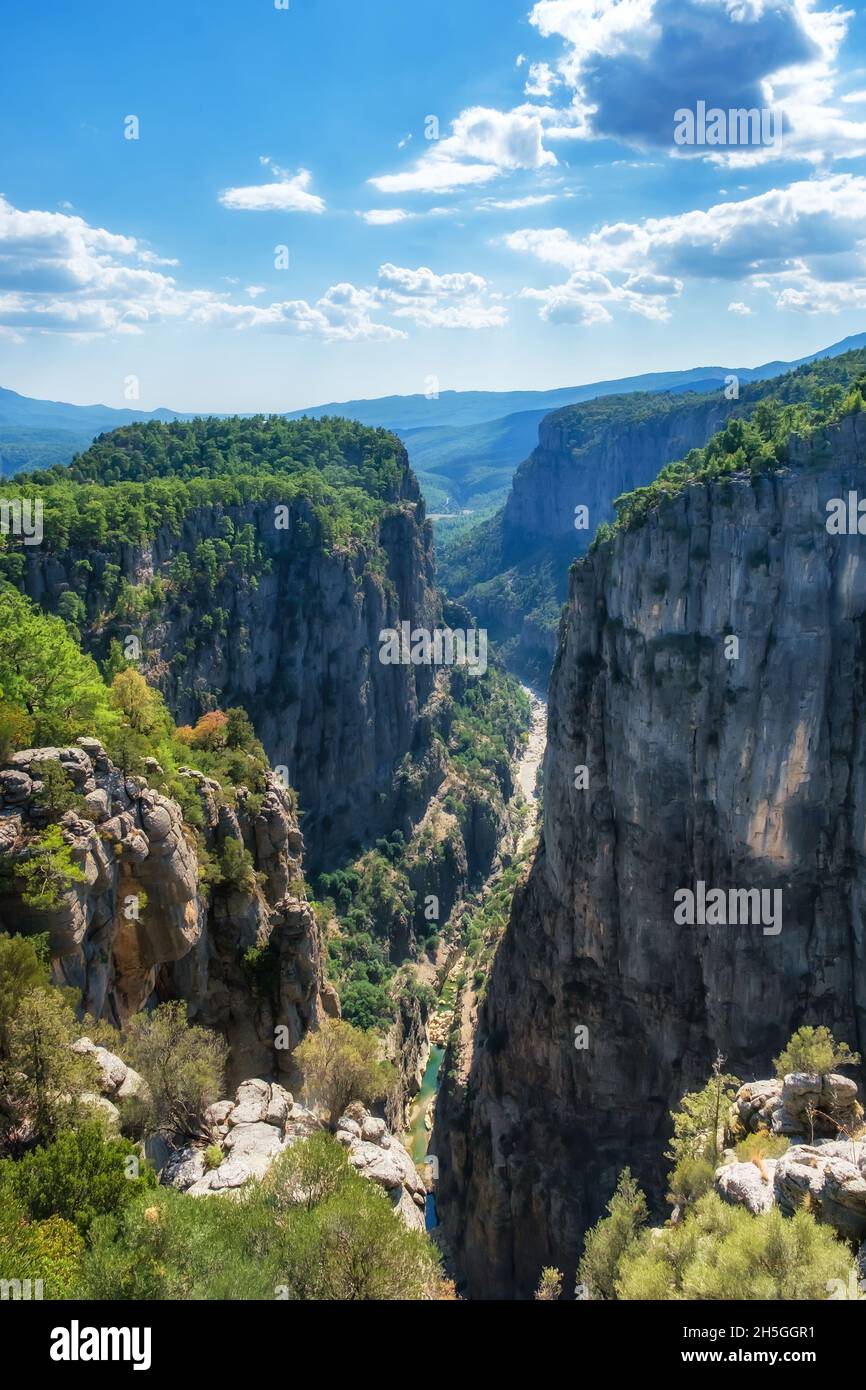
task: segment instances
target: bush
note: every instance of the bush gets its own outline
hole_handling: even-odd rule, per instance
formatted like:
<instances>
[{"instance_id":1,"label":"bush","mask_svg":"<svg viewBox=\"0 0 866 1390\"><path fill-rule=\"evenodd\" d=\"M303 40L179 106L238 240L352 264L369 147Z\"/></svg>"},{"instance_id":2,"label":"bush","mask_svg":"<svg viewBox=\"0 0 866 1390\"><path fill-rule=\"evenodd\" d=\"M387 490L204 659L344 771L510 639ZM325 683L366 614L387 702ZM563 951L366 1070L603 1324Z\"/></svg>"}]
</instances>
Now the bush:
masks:
<instances>
[{"instance_id":1,"label":"bush","mask_svg":"<svg viewBox=\"0 0 866 1390\"><path fill-rule=\"evenodd\" d=\"M423 1234L406 1230L384 1193L350 1168L345 1153L329 1135L318 1135L297 1144L278 1158L267 1178L233 1200L198 1201L165 1187L139 1198L117 1216L95 1220L82 1268L80 1295L95 1299L175 1300L196 1299L414 1300L447 1296L435 1249Z\"/></svg>"},{"instance_id":2,"label":"bush","mask_svg":"<svg viewBox=\"0 0 866 1390\"><path fill-rule=\"evenodd\" d=\"M188 1024L186 1003L170 1001L148 1014L138 1014L129 1020L125 1037L125 1054L129 1063L144 1077L150 1092L149 1098L138 1102L138 1118L146 1131L171 1137L177 1135L196 1137L203 1133L203 1112L220 1097L228 1048L222 1038L206 1029Z\"/></svg>"},{"instance_id":3,"label":"bush","mask_svg":"<svg viewBox=\"0 0 866 1390\"><path fill-rule=\"evenodd\" d=\"M776 1076L781 1078L790 1073L804 1073L826 1075L843 1066L857 1066L861 1060L859 1054L852 1052L846 1043L837 1044L830 1030L824 1026L815 1027L803 1026L794 1033L785 1049L774 1061Z\"/></svg>"},{"instance_id":4,"label":"bush","mask_svg":"<svg viewBox=\"0 0 866 1390\"><path fill-rule=\"evenodd\" d=\"M344 1020L326 1019L317 1032L310 1032L294 1053L294 1057L303 1074L305 1095L325 1109L333 1128L351 1100L369 1103L384 1096L393 1082L393 1069L379 1059L379 1045L376 1036L360 1031Z\"/></svg>"},{"instance_id":5,"label":"bush","mask_svg":"<svg viewBox=\"0 0 866 1390\"><path fill-rule=\"evenodd\" d=\"M741 1207L727 1205L715 1194L706 1194L680 1225L642 1236L640 1241L626 1250L619 1263L616 1281L617 1299L758 1300L827 1299L829 1281L835 1278L846 1280L851 1263L850 1253L827 1226L819 1226L805 1210L786 1220L776 1207L755 1217Z\"/></svg>"},{"instance_id":6,"label":"bush","mask_svg":"<svg viewBox=\"0 0 866 1390\"><path fill-rule=\"evenodd\" d=\"M713 1187L715 1166L709 1159L686 1156L681 1159L672 1172L669 1185L669 1201L674 1204L684 1206L691 1204Z\"/></svg>"},{"instance_id":7,"label":"bush","mask_svg":"<svg viewBox=\"0 0 866 1390\"><path fill-rule=\"evenodd\" d=\"M101 1124L90 1121L77 1130L63 1132L54 1143L39 1149L16 1162L7 1159L0 1167L0 1178L31 1220L42 1221L55 1215L70 1223L84 1236L95 1217L118 1211L141 1191L156 1186L156 1175L139 1160L137 1146L119 1137L107 1138Z\"/></svg>"},{"instance_id":8,"label":"bush","mask_svg":"<svg viewBox=\"0 0 866 1390\"><path fill-rule=\"evenodd\" d=\"M767 1131L761 1131L755 1134L750 1134L735 1145L735 1155L738 1162L753 1162L760 1166L764 1159L776 1159L782 1156L790 1146L790 1141L784 1136L771 1134Z\"/></svg>"},{"instance_id":9,"label":"bush","mask_svg":"<svg viewBox=\"0 0 866 1390\"><path fill-rule=\"evenodd\" d=\"M224 1156L222 1150L218 1144L212 1144L207 1147L204 1152L204 1159L206 1170L210 1171L217 1168L222 1164Z\"/></svg>"},{"instance_id":10,"label":"bush","mask_svg":"<svg viewBox=\"0 0 866 1390\"><path fill-rule=\"evenodd\" d=\"M0 1060L8 1055L10 1026L22 1000L31 990L48 986L49 973L38 952L33 938L0 934Z\"/></svg>"},{"instance_id":11,"label":"bush","mask_svg":"<svg viewBox=\"0 0 866 1390\"><path fill-rule=\"evenodd\" d=\"M615 1285L619 1265L625 1254L636 1245L639 1231L648 1219L647 1203L643 1192L639 1189L627 1167L621 1174L615 1191L607 1206L608 1217L603 1218L587 1233L583 1255L579 1267L579 1282L586 1286L589 1299L608 1300L616 1297Z\"/></svg>"},{"instance_id":12,"label":"bush","mask_svg":"<svg viewBox=\"0 0 866 1390\"><path fill-rule=\"evenodd\" d=\"M42 1297L55 1300L70 1296L79 1278L81 1258L85 1248L83 1239L73 1224L58 1216L51 1216L42 1221L28 1221L24 1209L7 1191L3 1191L0 1206L0 1280L43 1280Z\"/></svg>"},{"instance_id":13,"label":"bush","mask_svg":"<svg viewBox=\"0 0 866 1390\"><path fill-rule=\"evenodd\" d=\"M71 1045L79 1035L79 1028L74 1015L58 990L40 987L30 991L22 998L8 1027L8 1056L3 1068L2 1082L6 1093L6 1107L15 1123L25 1123L36 1141L49 1142L64 1128L77 1123L83 1112L81 1097L85 1091L98 1091L98 1071L92 1057L71 1052Z\"/></svg>"}]
</instances>

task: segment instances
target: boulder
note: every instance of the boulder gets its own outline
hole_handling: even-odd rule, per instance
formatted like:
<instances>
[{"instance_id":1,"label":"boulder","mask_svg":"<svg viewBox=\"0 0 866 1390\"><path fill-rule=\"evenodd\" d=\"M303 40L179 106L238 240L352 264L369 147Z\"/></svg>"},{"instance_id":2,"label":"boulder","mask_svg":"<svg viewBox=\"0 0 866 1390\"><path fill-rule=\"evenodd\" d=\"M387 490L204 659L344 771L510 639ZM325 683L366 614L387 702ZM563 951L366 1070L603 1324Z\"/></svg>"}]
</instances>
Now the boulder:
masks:
<instances>
[{"instance_id":1,"label":"boulder","mask_svg":"<svg viewBox=\"0 0 866 1390\"><path fill-rule=\"evenodd\" d=\"M774 1176L775 1200L784 1214L791 1214L806 1204L819 1221L829 1225L846 1238L863 1241L866 1236L866 1142L827 1141L813 1145L796 1145L777 1161Z\"/></svg>"},{"instance_id":2,"label":"boulder","mask_svg":"<svg viewBox=\"0 0 866 1390\"><path fill-rule=\"evenodd\" d=\"M730 1204L744 1205L754 1216L769 1209L775 1202L773 1178L777 1160L765 1159L762 1164L767 1177L762 1174L761 1169L752 1161L726 1164L717 1170L715 1176L715 1185L720 1196Z\"/></svg>"}]
</instances>

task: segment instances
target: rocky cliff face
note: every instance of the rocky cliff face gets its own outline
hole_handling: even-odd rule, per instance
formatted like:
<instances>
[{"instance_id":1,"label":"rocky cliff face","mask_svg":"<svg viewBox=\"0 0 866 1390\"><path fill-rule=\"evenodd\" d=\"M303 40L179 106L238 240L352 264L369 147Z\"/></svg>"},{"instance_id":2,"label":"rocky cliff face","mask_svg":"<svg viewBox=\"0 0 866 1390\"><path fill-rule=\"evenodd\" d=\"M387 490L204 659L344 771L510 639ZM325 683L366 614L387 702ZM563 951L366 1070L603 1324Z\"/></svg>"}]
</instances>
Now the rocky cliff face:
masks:
<instances>
[{"instance_id":1,"label":"rocky cliff face","mask_svg":"<svg viewBox=\"0 0 866 1390\"><path fill-rule=\"evenodd\" d=\"M289 795L271 774L260 809L249 811L240 796L236 810L224 803L217 783L191 771L205 815L205 839L210 850L218 851L228 837L240 840L251 853L259 876L255 889L245 893L220 885L207 894L200 885L195 842L177 803L154 790L143 777L124 778L95 739L84 738L73 747L32 749L17 753L0 772L0 851L6 872L0 891L0 931L48 932L54 982L78 989L83 1011L118 1024L146 1005L179 996L188 1001L190 1019L221 1031L230 1043L229 1079L255 1071L291 1075L291 1051L322 1012L337 1009L331 989L324 984L318 931L310 907L298 896L303 842ZM84 800L82 812L66 811L58 824L81 876L50 911L38 911L23 901L23 886L13 871L32 854L34 838L47 821L38 799L44 766L58 761ZM243 956L257 947L271 969L262 979L252 976Z\"/></svg>"},{"instance_id":2,"label":"rocky cliff face","mask_svg":"<svg viewBox=\"0 0 866 1390\"><path fill-rule=\"evenodd\" d=\"M531 537L544 542L567 534L575 537L575 554L584 552L600 522L614 520L613 499L622 493L650 483L664 465L684 456L690 449L703 446L739 405L726 399L722 388L711 396L643 397L590 403L551 413L539 423L539 445L515 473L503 522L507 548L521 549ZM581 505L589 508L589 529L575 531L575 507ZM609 421L601 425L598 417L604 406L612 413ZM637 414L634 401L646 401L646 414Z\"/></svg>"},{"instance_id":3,"label":"rocky cliff face","mask_svg":"<svg viewBox=\"0 0 866 1390\"><path fill-rule=\"evenodd\" d=\"M138 669L162 691L177 722L192 722L208 708L245 707L274 767L285 768L285 780L298 791L310 862L314 868L356 840L387 831L401 818L394 772L423 736L418 714L433 685L433 667L381 663L379 632L406 622L432 630L441 614L434 586L431 533L416 481L407 467L371 541L325 545L315 513L303 497L292 503L278 530L274 506L265 503L203 508L185 516L177 533L165 525L147 544L51 554L24 552L27 567L23 585L28 595L53 612L68 589L82 596L87 615L81 626L84 645L103 655L110 637L138 639L142 651ZM223 536L226 519L237 529L252 526L259 557L253 572L240 574L232 567L214 582L206 595L167 581L178 555L188 555L196 582L202 574L198 546ZM137 617L105 619L107 587L120 579L148 597ZM83 590L81 575L84 561L89 568Z\"/></svg>"},{"instance_id":4,"label":"rocky cliff face","mask_svg":"<svg viewBox=\"0 0 866 1390\"><path fill-rule=\"evenodd\" d=\"M669 1110L685 1091L702 1085L719 1048L729 1070L745 1078L761 1076L797 1026L821 1022L862 1052L866 1036L866 725L858 709L866 668L866 552L862 536L828 534L826 503L865 486L866 420L861 413L793 452L792 467L765 477L694 486L661 506L640 529L619 534L573 568L551 688L542 842L495 961L467 1090L446 1086L438 1105L433 1147L440 1160L439 1207L453 1248L474 1296L530 1296L544 1264L573 1274L585 1228L598 1217L626 1163L657 1197ZM675 919L675 892L710 888L778 891L782 924L685 925ZM578 1048L577 1027L588 1028L588 1046Z\"/></svg>"}]
</instances>

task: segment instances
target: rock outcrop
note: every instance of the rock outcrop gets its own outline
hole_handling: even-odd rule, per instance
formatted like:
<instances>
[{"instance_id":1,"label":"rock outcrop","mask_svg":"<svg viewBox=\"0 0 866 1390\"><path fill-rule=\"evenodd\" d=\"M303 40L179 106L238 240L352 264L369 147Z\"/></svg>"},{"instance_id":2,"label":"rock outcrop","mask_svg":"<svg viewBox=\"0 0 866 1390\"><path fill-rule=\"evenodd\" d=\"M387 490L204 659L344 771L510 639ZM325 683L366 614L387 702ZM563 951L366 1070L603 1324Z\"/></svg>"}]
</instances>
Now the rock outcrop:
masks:
<instances>
[{"instance_id":1,"label":"rock outcrop","mask_svg":"<svg viewBox=\"0 0 866 1390\"><path fill-rule=\"evenodd\" d=\"M23 550L25 592L51 612L70 589L79 595L88 615L81 625L84 646L102 656L111 637L128 638L130 623L105 619L108 566L119 567L123 581L140 588L165 580L181 555L198 571L197 548L222 537L222 523L251 528L259 557L255 574L240 576L231 569L207 595L207 613L191 603L187 587L163 583L161 602L150 605L131 634L141 646L140 671L162 691L177 724L193 722L210 708L244 707L273 764L300 796L309 861L315 867L358 841L390 831L400 818L401 802L395 775L402 760L425 736L419 713L433 686L433 667L381 662L379 633L405 622L432 630L440 617L440 601L433 582L432 535L418 487L401 446L404 467L394 487L393 499L369 540L327 545L314 510L302 496L289 505L287 522L276 529L274 506L262 502L189 511L176 531L166 525L148 542L90 549L87 554ZM82 593L81 571L86 559L88 579Z\"/></svg>"},{"instance_id":2,"label":"rock outcrop","mask_svg":"<svg viewBox=\"0 0 866 1390\"><path fill-rule=\"evenodd\" d=\"M281 1152L325 1127L313 1111L298 1103L282 1086L254 1077L240 1084L233 1099L218 1102L210 1107L204 1119L222 1156L220 1163L208 1164L208 1150L199 1145L189 1145L171 1154L160 1171L160 1181L196 1197L234 1194L250 1181L264 1178ZM359 1174L384 1189L399 1217L409 1229L424 1231L426 1190L405 1148L388 1130L385 1122L355 1102L338 1121L335 1138L346 1148L349 1163Z\"/></svg>"},{"instance_id":3,"label":"rock outcrop","mask_svg":"<svg viewBox=\"0 0 866 1390\"><path fill-rule=\"evenodd\" d=\"M866 671L866 551L862 537L828 534L826 503L865 485L866 416L856 413L805 445L793 440L789 469L689 487L574 566L551 688L542 840L526 888L518 892L482 1010L469 1090L443 1088L432 1142L440 1163L439 1207L452 1248L474 1296L531 1296L543 1265L573 1273L586 1228L598 1218L624 1164L658 1197L669 1112L683 1094L704 1084L717 1050L737 1075L765 1075L793 1031L803 1023L824 1024L862 1054L866 1037L866 724L858 709ZM693 925L675 919L675 893L699 887L767 892L779 915L775 925L762 914L736 925Z\"/></svg>"},{"instance_id":4,"label":"rock outcrop","mask_svg":"<svg viewBox=\"0 0 866 1390\"><path fill-rule=\"evenodd\" d=\"M200 885L195 841L178 804L152 787L144 777L124 777L95 738L81 738L73 747L29 749L16 754L0 770L0 851L6 871L0 887L0 931L49 933L53 983L78 989L82 1012L118 1025L143 1007L179 996L187 1000L190 1020L221 1030L230 1044L229 1075L234 1080L254 1069L290 1076L292 1051L324 1008L333 1012L337 1003L324 987L318 928L309 905L298 894L303 846L291 797L270 773L266 793L253 807L240 789L235 810L225 804L217 783L194 772L187 773L201 800L207 848L218 851L227 838L238 838L251 853L259 878L248 893L220 886L207 895ZM45 763L59 762L82 800L83 810L64 812L58 826L82 881L72 883L51 910L38 910L23 901L23 886L14 869L28 860L49 816L39 800ZM244 958L253 947L266 952L271 975L257 980Z\"/></svg>"}]
</instances>

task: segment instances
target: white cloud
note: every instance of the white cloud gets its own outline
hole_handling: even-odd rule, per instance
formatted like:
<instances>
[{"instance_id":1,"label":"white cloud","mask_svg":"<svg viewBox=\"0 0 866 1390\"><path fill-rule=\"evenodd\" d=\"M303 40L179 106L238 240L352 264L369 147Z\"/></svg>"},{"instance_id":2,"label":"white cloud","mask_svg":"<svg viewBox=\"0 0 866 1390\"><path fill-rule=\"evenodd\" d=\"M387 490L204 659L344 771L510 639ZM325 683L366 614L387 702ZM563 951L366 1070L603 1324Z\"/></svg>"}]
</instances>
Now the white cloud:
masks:
<instances>
[{"instance_id":1,"label":"white cloud","mask_svg":"<svg viewBox=\"0 0 866 1390\"><path fill-rule=\"evenodd\" d=\"M681 294L684 281L713 279L743 283L743 287L770 290L778 307L818 313L818 305L831 312L842 305L847 287L853 304L866 284L866 178L845 174L799 182L746 199L641 222L606 224L579 240L562 228L522 229L505 235L503 243L515 251L528 253L543 263L562 267L571 273L566 284L526 293L551 308L546 317L564 313L564 303L608 305L613 300L650 317L665 317L658 305ZM595 277L606 277L615 293Z\"/></svg>"},{"instance_id":2,"label":"white cloud","mask_svg":"<svg viewBox=\"0 0 866 1390\"><path fill-rule=\"evenodd\" d=\"M318 298L259 303L267 287L255 284L246 286L247 302L236 302L230 290L182 289L173 277L152 267L161 260L131 237L90 226L81 217L55 212L21 212L0 195L0 335L17 342L23 334L36 331L81 336L139 334L159 322L180 321L216 329L294 333L328 342L397 341L407 338L405 326L477 329L506 324L507 312L484 278L471 272L436 273L428 267L406 268L388 262L380 267L376 285L360 286L340 281Z\"/></svg>"},{"instance_id":3,"label":"white cloud","mask_svg":"<svg viewBox=\"0 0 866 1390\"><path fill-rule=\"evenodd\" d=\"M358 214L367 224L378 226L395 224L406 220L413 215L400 208L392 209L372 209Z\"/></svg>"},{"instance_id":4,"label":"white cloud","mask_svg":"<svg viewBox=\"0 0 866 1390\"><path fill-rule=\"evenodd\" d=\"M546 194L542 195L530 195L518 198L501 200L493 199L486 199L478 206L480 210L514 210L543 205L556 200L557 194Z\"/></svg>"},{"instance_id":5,"label":"white cloud","mask_svg":"<svg viewBox=\"0 0 866 1390\"><path fill-rule=\"evenodd\" d=\"M543 145L544 128L539 114L531 106L508 112L484 107L473 107L462 112L452 124L451 135L430 143L430 149L410 168L399 173L373 177L368 181L383 193L429 192L447 192L458 188L486 183L504 173L517 169L537 169L557 164L556 156Z\"/></svg>"},{"instance_id":6,"label":"white cloud","mask_svg":"<svg viewBox=\"0 0 866 1390\"><path fill-rule=\"evenodd\" d=\"M429 267L406 268L387 263L379 268L380 301L388 305L394 318L409 319L423 327L474 329L504 326L508 321L507 311L502 304L496 303L485 278L470 272L436 274Z\"/></svg>"},{"instance_id":7,"label":"white cloud","mask_svg":"<svg viewBox=\"0 0 866 1390\"><path fill-rule=\"evenodd\" d=\"M537 62L531 64L528 71L528 77L524 89L526 95L545 97L550 95L554 87L558 85L560 80L547 62Z\"/></svg>"},{"instance_id":8,"label":"white cloud","mask_svg":"<svg viewBox=\"0 0 866 1390\"><path fill-rule=\"evenodd\" d=\"M219 200L224 207L236 210L322 213L326 206L322 198L308 191L313 177L308 170L300 169L294 176L273 163L268 156L262 156L259 161L271 170L273 181L265 184L229 188L220 193Z\"/></svg>"},{"instance_id":9,"label":"white cloud","mask_svg":"<svg viewBox=\"0 0 866 1390\"><path fill-rule=\"evenodd\" d=\"M742 317L751 316L752 312L751 308L742 301L736 301L728 304L728 312Z\"/></svg>"}]
</instances>

